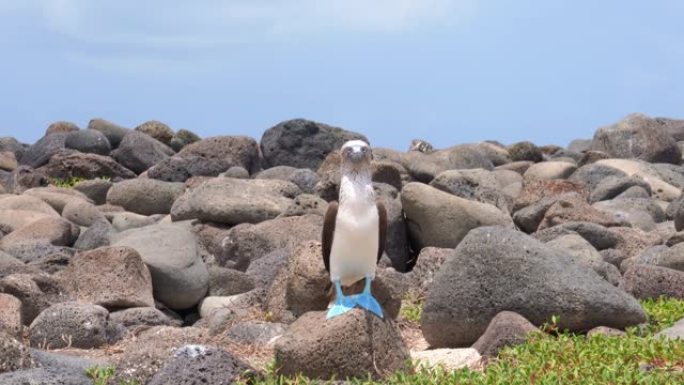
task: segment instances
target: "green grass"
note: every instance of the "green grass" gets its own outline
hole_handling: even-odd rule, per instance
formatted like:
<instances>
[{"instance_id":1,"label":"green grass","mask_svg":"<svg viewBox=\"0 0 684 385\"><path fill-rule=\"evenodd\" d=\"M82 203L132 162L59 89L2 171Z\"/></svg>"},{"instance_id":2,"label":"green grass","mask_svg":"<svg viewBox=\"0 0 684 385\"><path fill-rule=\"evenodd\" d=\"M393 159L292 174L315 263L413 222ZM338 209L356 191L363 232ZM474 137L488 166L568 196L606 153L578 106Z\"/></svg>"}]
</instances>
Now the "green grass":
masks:
<instances>
[{"instance_id":1,"label":"green grass","mask_svg":"<svg viewBox=\"0 0 684 385\"><path fill-rule=\"evenodd\" d=\"M546 385L575 385L610 384L617 385L684 384L684 342L655 338L653 334L672 325L676 321L684 317L684 300L662 299L642 301L642 305L649 316L648 326L644 328L629 328L625 337L613 337L598 335L588 338L582 335L565 332L549 334L538 333L530 336L525 344L504 349L482 372L466 369L450 372L440 369L418 369L413 373L397 373L380 382L368 380L352 380L351 384L366 385L450 385L454 384L475 385L525 385L529 384ZM252 384L259 385L297 385L322 384L326 382L311 380L302 376L288 378L277 375L275 366L270 365L262 379ZM423 301L416 298L406 298L402 304L400 316L410 322L417 322L420 318ZM554 323L559 319L555 316L553 321L542 329L555 332Z\"/></svg>"},{"instance_id":2,"label":"green grass","mask_svg":"<svg viewBox=\"0 0 684 385\"><path fill-rule=\"evenodd\" d=\"M86 369L85 372L86 376L92 380L94 385L113 385L113 378L115 374L115 369L112 367L106 367L94 366ZM123 380L117 385L140 385L140 382L136 380Z\"/></svg>"},{"instance_id":3,"label":"green grass","mask_svg":"<svg viewBox=\"0 0 684 385\"><path fill-rule=\"evenodd\" d=\"M422 315L422 311L424 303L424 299L414 294L408 294L402 301L400 312L400 318L405 320L412 324L417 325L420 323L420 319Z\"/></svg>"},{"instance_id":4,"label":"green grass","mask_svg":"<svg viewBox=\"0 0 684 385\"><path fill-rule=\"evenodd\" d=\"M79 177L70 177L68 178L52 178L49 180L50 184L56 187L63 188L73 188L77 184L86 180L86 179ZM98 179L110 181L110 177L99 177Z\"/></svg>"}]
</instances>

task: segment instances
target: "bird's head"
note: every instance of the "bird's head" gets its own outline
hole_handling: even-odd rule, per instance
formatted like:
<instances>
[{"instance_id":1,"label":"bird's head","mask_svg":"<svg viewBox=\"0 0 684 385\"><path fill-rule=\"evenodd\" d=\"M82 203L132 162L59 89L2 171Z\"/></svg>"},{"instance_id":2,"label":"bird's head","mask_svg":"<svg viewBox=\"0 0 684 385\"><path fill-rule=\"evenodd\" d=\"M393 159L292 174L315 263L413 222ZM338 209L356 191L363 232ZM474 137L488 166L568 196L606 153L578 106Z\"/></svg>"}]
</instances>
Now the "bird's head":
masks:
<instances>
[{"instance_id":1,"label":"bird's head","mask_svg":"<svg viewBox=\"0 0 684 385\"><path fill-rule=\"evenodd\" d=\"M340 151L341 161L341 165L343 169L358 171L369 168L373 157L370 146L365 142L361 140L353 140L345 142Z\"/></svg>"}]
</instances>

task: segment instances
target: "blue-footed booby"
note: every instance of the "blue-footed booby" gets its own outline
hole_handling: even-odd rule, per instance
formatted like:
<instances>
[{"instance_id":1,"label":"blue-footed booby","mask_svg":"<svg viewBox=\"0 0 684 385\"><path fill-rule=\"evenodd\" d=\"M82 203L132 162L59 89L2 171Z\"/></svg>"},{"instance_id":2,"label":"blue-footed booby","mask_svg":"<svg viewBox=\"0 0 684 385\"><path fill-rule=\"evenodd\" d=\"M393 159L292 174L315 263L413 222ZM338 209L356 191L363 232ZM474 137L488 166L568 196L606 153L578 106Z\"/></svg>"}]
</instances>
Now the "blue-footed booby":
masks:
<instances>
[{"instance_id":1,"label":"blue-footed booby","mask_svg":"<svg viewBox=\"0 0 684 385\"><path fill-rule=\"evenodd\" d=\"M339 196L339 202L330 202L325 215L322 238L323 258L326 269L335 288L335 302L328 312L327 317L329 319L342 314L357 306L366 309L383 318L383 311L377 300L371 295L371 282L375 277L377 264L383 253L386 239L387 219L386 210L382 202L376 202L375 195L371 179L372 173L371 165L372 153L368 144L360 140L353 140L345 143L340 149L341 165L341 180ZM360 280L365 278L365 285L361 294L345 296L341 287L351 285Z\"/></svg>"}]
</instances>

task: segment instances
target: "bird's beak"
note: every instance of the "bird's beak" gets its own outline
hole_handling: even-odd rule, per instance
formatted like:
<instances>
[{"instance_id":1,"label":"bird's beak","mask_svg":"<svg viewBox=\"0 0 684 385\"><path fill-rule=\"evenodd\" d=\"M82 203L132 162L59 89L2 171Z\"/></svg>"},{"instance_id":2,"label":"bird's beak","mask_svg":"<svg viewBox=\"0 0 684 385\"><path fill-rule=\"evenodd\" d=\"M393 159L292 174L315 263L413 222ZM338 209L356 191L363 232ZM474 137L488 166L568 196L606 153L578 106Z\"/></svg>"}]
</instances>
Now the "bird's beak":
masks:
<instances>
[{"instance_id":1,"label":"bird's beak","mask_svg":"<svg viewBox=\"0 0 684 385\"><path fill-rule=\"evenodd\" d=\"M352 149L350 156L351 161L359 161L363 159L363 152L361 146L355 146L350 148Z\"/></svg>"}]
</instances>

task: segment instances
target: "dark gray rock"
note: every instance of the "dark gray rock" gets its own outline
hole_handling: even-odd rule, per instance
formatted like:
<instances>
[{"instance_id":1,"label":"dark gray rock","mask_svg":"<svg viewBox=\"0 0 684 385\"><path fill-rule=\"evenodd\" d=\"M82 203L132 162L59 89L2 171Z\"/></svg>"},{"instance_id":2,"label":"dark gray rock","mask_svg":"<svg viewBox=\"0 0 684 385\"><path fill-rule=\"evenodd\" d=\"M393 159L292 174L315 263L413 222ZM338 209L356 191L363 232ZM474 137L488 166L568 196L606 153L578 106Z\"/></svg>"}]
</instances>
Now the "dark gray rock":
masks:
<instances>
[{"instance_id":1,"label":"dark gray rock","mask_svg":"<svg viewBox=\"0 0 684 385\"><path fill-rule=\"evenodd\" d=\"M462 144L446 149L427 154L420 152L414 151L406 153L402 158L403 164L412 177L421 182L428 183L438 175L444 171L456 169L478 169L493 170L493 165L485 153L479 146L472 144Z\"/></svg>"},{"instance_id":2,"label":"dark gray rock","mask_svg":"<svg viewBox=\"0 0 684 385\"><path fill-rule=\"evenodd\" d=\"M74 132L79 130L79 127L75 124L71 122L67 121L57 121L50 124L46 130L45 135Z\"/></svg>"},{"instance_id":3,"label":"dark gray rock","mask_svg":"<svg viewBox=\"0 0 684 385\"><path fill-rule=\"evenodd\" d=\"M223 248L216 255L218 263L222 266L245 271L249 265L251 261L262 257L275 250L286 248L291 250L298 246L301 242L309 240L320 240L323 221L323 217L316 215L306 215L298 217L277 218L254 225L250 224L244 224L236 226L227 231L219 242Z\"/></svg>"},{"instance_id":4,"label":"dark gray rock","mask_svg":"<svg viewBox=\"0 0 684 385\"><path fill-rule=\"evenodd\" d=\"M11 274L6 276L0 280L0 292L9 294L20 300L22 304L21 309L21 318L24 325L28 325L44 310L54 304L70 300L61 284L54 278L46 274L32 273L22 273L20 274Z\"/></svg>"},{"instance_id":5,"label":"dark gray rock","mask_svg":"<svg viewBox=\"0 0 684 385\"><path fill-rule=\"evenodd\" d=\"M123 179L133 178L137 175L130 170L116 162L111 157L94 154L85 154L69 150L54 154L46 165L42 166L37 170L52 178L63 179L75 178L92 179L98 178Z\"/></svg>"},{"instance_id":6,"label":"dark gray rock","mask_svg":"<svg viewBox=\"0 0 684 385\"><path fill-rule=\"evenodd\" d=\"M591 149L592 141L591 139L575 139L570 142L568 146L568 150L578 153L583 153Z\"/></svg>"},{"instance_id":7,"label":"dark gray rock","mask_svg":"<svg viewBox=\"0 0 684 385\"><path fill-rule=\"evenodd\" d=\"M232 340L240 343L251 344L266 344L281 336L287 330L287 325L280 323L257 321L253 320L239 323L233 326L227 331L225 335Z\"/></svg>"},{"instance_id":8,"label":"dark gray rock","mask_svg":"<svg viewBox=\"0 0 684 385\"><path fill-rule=\"evenodd\" d=\"M479 169L471 170L449 170L439 174L436 178L431 181L430 185L438 189L462 198L490 204L497 207L504 212L508 212L512 209L513 203L512 199L501 192L501 187L494 173L490 171Z\"/></svg>"},{"instance_id":9,"label":"dark gray rock","mask_svg":"<svg viewBox=\"0 0 684 385\"><path fill-rule=\"evenodd\" d=\"M2 374L0 374L0 382L4 385L93 385L92 380L86 376L84 372L80 370L49 368L35 368L33 369L23 370Z\"/></svg>"},{"instance_id":10,"label":"dark gray rock","mask_svg":"<svg viewBox=\"0 0 684 385\"><path fill-rule=\"evenodd\" d=\"M26 165L35 168L37 168L47 163L53 155L61 151L65 148L65 142L68 134L64 133L57 133L45 136L29 147L24 153L19 162L22 165Z\"/></svg>"},{"instance_id":11,"label":"dark gray rock","mask_svg":"<svg viewBox=\"0 0 684 385\"><path fill-rule=\"evenodd\" d=\"M530 333L540 332L540 330L522 316L514 312L506 311L502 311L493 318L482 336L471 346L478 351L482 356L496 357L501 349L505 347L518 345L524 343Z\"/></svg>"},{"instance_id":12,"label":"dark gray rock","mask_svg":"<svg viewBox=\"0 0 684 385\"><path fill-rule=\"evenodd\" d=\"M246 271L246 274L253 279L255 287L258 289L268 290L271 284L280 270L288 260L291 250L284 248L274 250L259 258L252 261Z\"/></svg>"},{"instance_id":13,"label":"dark gray rock","mask_svg":"<svg viewBox=\"0 0 684 385\"><path fill-rule=\"evenodd\" d=\"M626 198L624 199L635 198L650 198L651 196L650 189L646 189L640 186L633 186L620 193L615 199L621 199Z\"/></svg>"},{"instance_id":14,"label":"dark gray rock","mask_svg":"<svg viewBox=\"0 0 684 385\"><path fill-rule=\"evenodd\" d=\"M411 257L410 253L408 237L408 230L399 193L394 187L386 184L378 183L373 184L376 195L376 200L383 203L387 212L387 223L386 242L384 246L386 254L390 261L392 266L399 272L405 272L408 267L409 261Z\"/></svg>"},{"instance_id":15,"label":"dark gray rock","mask_svg":"<svg viewBox=\"0 0 684 385\"><path fill-rule=\"evenodd\" d=\"M152 179L137 178L117 183L112 186L107 195L107 203L114 205L120 206L128 211L144 215L163 214L169 214L174 203L182 194L186 190L183 183L166 182Z\"/></svg>"},{"instance_id":16,"label":"dark gray rock","mask_svg":"<svg viewBox=\"0 0 684 385\"><path fill-rule=\"evenodd\" d=\"M14 138L12 137L0 137L0 152L8 151L13 153L18 161L27 149L27 146L23 144Z\"/></svg>"},{"instance_id":17,"label":"dark gray rock","mask_svg":"<svg viewBox=\"0 0 684 385\"><path fill-rule=\"evenodd\" d=\"M152 294L152 282L150 274L141 257L134 249L126 247L103 247L95 250L82 252L72 258L68 267L59 273L59 277L73 297L80 301L95 304L109 308L122 308L146 306L154 306L154 300Z\"/></svg>"},{"instance_id":18,"label":"dark gray rock","mask_svg":"<svg viewBox=\"0 0 684 385\"><path fill-rule=\"evenodd\" d=\"M141 132L153 138L166 145L170 145L171 141L174 136L173 130L167 125L159 121L151 120L152 121L147 121L136 127L135 131Z\"/></svg>"},{"instance_id":19,"label":"dark gray rock","mask_svg":"<svg viewBox=\"0 0 684 385\"><path fill-rule=\"evenodd\" d=\"M324 312L309 312L298 319L276 343L275 350L275 360L280 374L288 376L302 374L308 377L327 380L333 377L340 379L355 378L365 379L370 377L377 379L406 368L409 357L409 353L397 329L391 321L382 320L366 311L355 309L343 315L326 321Z\"/></svg>"},{"instance_id":20,"label":"dark gray rock","mask_svg":"<svg viewBox=\"0 0 684 385\"><path fill-rule=\"evenodd\" d=\"M115 323L122 325L127 328L135 328L141 326L180 326L181 322L173 319L161 311L153 307L136 307L117 311L110 313L110 320Z\"/></svg>"},{"instance_id":21,"label":"dark gray rock","mask_svg":"<svg viewBox=\"0 0 684 385\"><path fill-rule=\"evenodd\" d=\"M629 223L632 227L641 229L645 231L650 231L655 230L657 223L665 222L666 218L665 212L659 204L655 200L648 198L625 198L621 199L615 199L597 202L591 206L609 215L617 222Z\"/></svg>"},{"instance_id":22,"label":"dark gray rock","mask_svg":"<svg viewBox=\"0 0 684 385\"><path fill-rule=\"evenodd\" d=\"M622 328L644 322L646 318L644 311L636 300L599 277L590 267L574 262L567 256L522 233L499 227L484 227L471 231L442 266L428 294L421 321L422 331L428 343L434 347L451 347L468 346L480 337L493 317L504 310L517 312L538 326L549 320L552 315L560 316L560 328L578 331L598 326L608 326Z\"/></svg>"},{"instance_id":23,"label":"dark gray rock","mask_svg":"<svg viewBox=\"0 0 684 385\"><path fill-rule=\"evenodd\" d=\"M107 138L113 148L118 147L124 137L130 130L117 125L111 122L98 118L90 120L87 128L92 130L96 130L103 133Z\"/></svg>"},{"instance_id":24,"label":"dark gray rock","mask_svg":"<svg viewBox=\"0 0 684 385\"><path fill-rule=\"evenodd\" d=\"M509 216L492 205L468 200L454 196L422 183L413 182L408 184L402 189L401 196L402 206L405 212L410 237L416 249L419 250L427 246L451 248L456 247L470 230L482 226L488 226L497 225L513 227L513 222Z\"/></svg>"},{"instance_id":25,"label":"dark gray rock","mask_svg":"<svg viewBox=\"0 0 684 385\"><path fill-rule=\"evenodd\" d=\"M235 166L231 167L226 171L220 174L219 176L221 176L229 178L244 179L248 179L250 178L249 171L240 166Z\"/></svg>"},{"instance_id":26,"label":"dark gray rock","mask_svg":"<svg viewBox=\"0 0 684 385\"><path fill-rule=\"evenodd\" d=\"M620 179L624 178L628 178L628 175L624 172L612 167L602 164L591 163L591 164L584 165L577 169L568 179L570 181L574 181L586 186L589 191L593 191L600 184L610 178Z\"/></svg>"},{"instance_id":27,"label":"dark gray rock","mask_svg":"<svg viewBox=\"0 0 684 385\"><path fill-rule=\"evenodd\" d=\"M642 187L648 194L650 197L651 190L650 185L642 179L638 177L617 177L611 176L598 183L598 184L591 193L589 200L590 203L613 199L627 190L632 187Z\"/></svg>"},{"instance_id":28,"label":"dark gray rock","mask_svg":"<svg viewBox=\"0 0 684 385\"><path fill-rule=\"evenodd\" d=\"M33 367L34 364L31 359L29 349L25 346L13 336L0 329L0 373L9 372ZM0 374L0 379L2 378L2 374Z\"/></svg>"},{"instance_id":29,"label":"dark gray rock","mask_svg":"<svg viewBox=\"0 0 684 385\"><path fill-rule=\"evenodd\" d=\"M575 233L580 235L599 251L605 249L614 248L621 240L619 236L603 226L594 223L586 222L568 222L539 231L533 234L534 237L545 243L560 236Z\"/></svg>"},{"instance_id":30,"label":"dark gray rock","mask_svg":"<svg viewBox=\"0 0 684 385\"><path fill-rule=\"evenodd\" d=\"M174 151L179 152L183 148L188 145L201 140L199 136L192 132L188 130L184 129L179 129L176 133L171 140L170 145Z\"/></svg>"},{"instance_id":31,"label":"dark gray rock","mask_svg":"<svg viewBox=\"0 0 684 385\"><path fill-rule=\"evenodd\" d=\"M300 188L302 192L309 193L313 193L315 185L319 180L319 176L313 171L309 169L299 169L288 166L276 166L260 172L254 177L257 179L277 179L292 182Z\"/></svg>"},{"instance_id":32,"label":"dark gray rock","mask_svg":"<svg viewBox=\"0 0 684 385\"><path fill-rule=\"evenodd\" d=\"M148 174L150 178L176 182L183 182L193 176L217 176L234 166L241 166L252 174L259 170L259 148L257 143L254 139L244 136L219 136L204 139L186 146L174 156L159 163L150 169Z\"/></svg>"},{"instance_id":33,"label":"dark gray rock","mask_svg":"<svg viewBox=\"0 0 684 385\"><path fill-rule=\"evenodd\" d=\"M111 236L115 232L111 224L106 219L102 219L96 221L86 230L81 233L75 243L73 248L80 250L90 250L104 246L109 246Z\"/></svg>"},{"instance_id":34,"label":"dark gray rock","mask_svg":"<svg viewBox=\"0 0 684 385\"><path fill-rule=\"evenodd\" d=\"M101 205L106 203L106 199L107 193L113 184L110 180L104 179L94 179L90 180L86 180L79 182L74 185L74 190L78 191L82 193L91 200L97 205Z\"/></svg>"},{"instance_id":35,"label":"dark gray rock","mask_svg":"<svg viewBox=\"0 0 684 385\"><path fill-rule=\"evenodd\" d=\"M605 152L616 158L635 158L654 163L668 163L677 164L681 162L682 155L675 141L656 120L641 114L633 114L627 116L621 121L613 125L600 128L595 133L592 144L592 149Z\"/></svg>"},{"instance_id":36,"label":"dark gray rock","mask_svg":"<svg viewBox=\"0 0 684 385\"><path fill-rule=\"evenodd\" d=\"M662 126L665 131L677 141L681 141L684 140L684 120L661 117L656 117L654 120Z\"/></svg>"},{"instance_id":37,"label":"dark gray rock","mask_svg":"<svg viewBox=\"0 0 684 385\"><path fill-rule=\"evenodd\" d=\"M411 272L409 273L412 281L412 290L420 297L424 297L432 283L436 274L439 270L446 259L448 257L452 254L453 249L446 248L426 247L422 249L417 257L416 262Z\"/></svg>"},{"instance_id":38,"label":"dark gray rock","mask_svg":"<svg viewBox=\"0 0 684 385\"><path fill-rule=\"evenodd\" d=\"M344 143L349 140L359 139L368 142L367 138L360 134L324 124L303 119L294 119L279 123L265 131L261 139L261 150L263 154L266 168L283 165L299 168L317 169L328 153L339 150Z\"/></svg>"},{"instance_id":39,"label":"dark gray rock","mask_svg":"<svg viewBox=\"0 0 684 385\"><path fill-rule=\"evenodd\" d=\"M129 131L123 138L117 149L112 152L112 156L122 165L138 174L142 173L151 167L167 159L173 154L173 150L151 137L142 133L134 131Z\"/></svg>"},{"instance_id":40,"label":"dark gray rock","mask_svg":"<svg viewBox=\"0 0 684 385\"><path fill-rule=\"evenodd\" d=\"M35 349L30 349L31 357L37 366L45 369L49 369L57 371L69 371L85 373L86 370L97 366L102 367L108 366L107 362L102 360L92 359L46 351Z\"/></svg>"},{"instance_id":41,"label":"dark gray rock","mask_svg":"<svg viewBox=\"0 0 684 385\"><path fill-rule=\"evenodd\" d=\"M170 224L157 224L138 229L128 230L117 235L111 244L117 246L127 246L136 250L150 270L154 292L154 297L172 309L180 310L189 308L197 304L205 295L208 289L209 273L200 255L196 239L190 228L190 224L185 222Z\"/></svg>"},{"instance_id":42,"label":"dark gray rock","mask_svg":"<svg viewBox=\"0 0 684 385\"><path fill-rule=\"evenodd\" d=\"M214 178L185 193L175 200L171 209L171 216L174 221L180 220L195 219L230 225L235 225L243 223L257 223L274 218L283 213L292 204L292 199L300 193L299 188L290 182L276 180L250 179Z\"/></svg>"},{"instance_id":43,"label":"dark gray rock","mask_svg":"<svg viewBox=\"0 0 684 385\"><path fill-rule=\"evenodd\" d=\"M65 140L65 148L73 149L85 153L93 153L101 155L108 155L111 151L111 146L106 136L98 130L82 130L78 131L75 131L68 134Z\"/></svg>"},{"instance_id":44,"label":"dark gray rock","mask_svg":"<svg viewBox=\"0 0 684 385\"><path fill-rule=\"evenodd\" d=\"M186 345L177 350L173 355L151 379L148 385L165 385L169 384L182 385L213 385L232 384L240 380L248 380L256 375L254 369L229 352L212 347L200 345Z\"/></svg>"},{"instance_id":45,"label":"dark gray rock","mask_svg":"<svg viewBox=\"0 0 684 385\"><path fill-rule=\"evenodd\" d=\"M106 309L100 306L74 302L66 302L53 305L45 310L30 324L30 339L32 346L56 349L69 346L86 349L99 347L108 343L108 330L111 326L108 321L108 313Z\"/></svg>"},{"instance_id":46,"label":"dark gray rock","mask_svg":"<svg viewBox=\"0 0 684 385\"><path fill-rule=\"evenodd\" d=\"M209 268L209 288L208 295L213 296L229 296L244 293L253 290L255 287L253 279L244 272L232 269L225 268L218 266L213 266Z\"/></svg>"},{"instance_id":47,"label":"dark gray rock","mask_svg":"<svg viewBox=\"0 0 684 385\"><path fill-rule=\"evenodd\" d=\"M661 296L665 296L680 299L684 299L684 272L664 267L654 266L649 265L635 264L627 270L623 276L623 281L620 288L637 298L642 299L651 298L656 299Z\"/></svg>"},{"instance_id":48,"label":"dark gray rock","mask_svg":"<svg viewBox=\"0 0 684 385\"><path fill-rule=\"evenodd\" d=\"M514 144L508 147L508 152L510 156L511 161L526 161L539 162L543 161L543 155L541 151L537 146L532 143L527 141L523 141Z\"/></svg>"}]
</instances>

